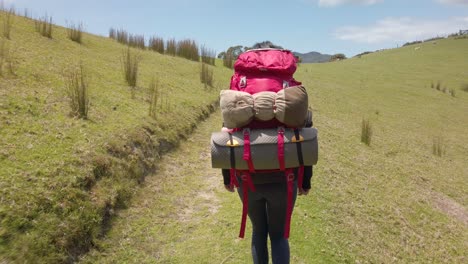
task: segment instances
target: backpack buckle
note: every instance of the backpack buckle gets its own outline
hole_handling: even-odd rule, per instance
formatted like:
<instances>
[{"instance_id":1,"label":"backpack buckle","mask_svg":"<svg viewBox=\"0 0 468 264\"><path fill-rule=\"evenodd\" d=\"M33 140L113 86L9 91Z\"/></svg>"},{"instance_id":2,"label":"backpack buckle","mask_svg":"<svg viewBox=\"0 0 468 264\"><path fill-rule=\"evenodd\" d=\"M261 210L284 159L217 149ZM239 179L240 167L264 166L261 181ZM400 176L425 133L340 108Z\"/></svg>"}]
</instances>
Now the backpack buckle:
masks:
<instances>
[{"instance_id":1,"label":"backpack buckle","mask_svg":"<svg viewBox=\"0 0 468 264\"><path fill-rule=\"evenodd\" d=\"M247 84L246 76L242 76L240 80L240 82L239 87L241 88L245 88Z\"/></svg>"}]
</instances>

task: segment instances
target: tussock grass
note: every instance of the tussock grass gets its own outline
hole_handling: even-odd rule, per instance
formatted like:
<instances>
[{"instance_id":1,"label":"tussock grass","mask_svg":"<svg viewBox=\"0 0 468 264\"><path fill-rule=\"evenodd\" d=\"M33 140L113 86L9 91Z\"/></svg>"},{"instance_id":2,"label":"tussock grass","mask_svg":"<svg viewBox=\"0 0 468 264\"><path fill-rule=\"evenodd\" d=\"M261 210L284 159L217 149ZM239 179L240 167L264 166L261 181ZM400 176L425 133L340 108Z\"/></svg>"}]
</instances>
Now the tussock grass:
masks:
<instances>
[{"instance_id":1,"label":"tussock grass","mask_svg":"<svg viewBox=\"0 0 468 264\"><path fill-rule=\"evenodd\" d=\"M200 50L201 57L201 61L204 63L211 65L215 65L215 63L216 51L213 50L206 47L207 46L202 46Z\"/></svg>"},{"instance_id":2,"label":"tussock grass","mask_svg":"<svg viewBox=\"0 0 468 264\"><path fill-rule=\"evenodd\" d=\"M228 68L231 69L232 69L234 65L235 59L234 55L229 51L229 50L225 52L223 58L223 65Z\"/></svg>"},{"instance_id":3,"label":"tussock grass","mask_svg":"<svg viewBox=\"0 0 468 264\"><path fill-rule=\"evenodd\" d=\"M135 53L129 46L125 51L124 49L121 59L123 70L125 80L130 87L134 88L137 86L137 82L139 66L141 61L141 56L137 53Z\"/></svg>"},{"instance_id":4,"label":"tussock grass","mask_svg":"<svg viewBox=\"0 0 468 264\"><path fill-rule=\"evenodd\" d=\"M177 43L175 39L168 39L166 43L166 54L173 56L176 56L177 52Z\"/></svg>"},{"instance_id":5,"label":"tussock grass","mask_svg":"<svg viewBox=\"0 0 468 264\"><path fill-rule=\"evenodd\" d=\"M445 154L446 146L445 148L445 143L442 137L440 136L438 136L433 138L432 153L436 156L441 157Z\"/></svg>"},{"instance_id":6,"label":"tussock grass","mask_svg":"<svg viewBox=\"0 0 468 264\"><path fill-rule=\"evenodd\" d=\"M12 7L8 8L10 9L5 9L2 3L0 10L2 13L3 33L3 37L7 39L11 39L11 34L12 26L14 21L15 13L15 9Z\"/></svg>"},{"instance_id":7,"label":"tussock grass","mask_svg":"<svg viewBox=\"0 0 468 264\"><path fill-rule=\"evenodd\" d=\"M10 76L16 76L16 72L19 65L19 63L16 57L15 52L15 51L10 48L10 44L7 40L1 39L0 42L0 76L5 77L7 76L7 72Z\"/></svg>"},{"instance_id":8,"label":"tussock grass","mask_svg":"<svg viewBox=\"0 0 468 264\"><path fill-rule=\"evenodd\" d=\"M149 49L150 49L161 54L164 54L165 49L164 46L164 42L163 38L161 38L156 36L149 38Z\"/></svg>"},{"instance_id":9,"label":"tussock grass","mask_svg":"<svg viewBox=\"0 0 468 264\"><path fill-rule=\"evenodd\" d=\"M149 87L149 104L150 102L149 109L149 116L153 118L155 118L157 117L158 109L157 111L158 101L160 97L159 84L159 80L158 80L153 77L151 80Z\"/></svg>"},{"instance_id":10,"label":"tussock grass","mask_svg":"<svg viewBox=\"0 0 468 264\"><path fill-rule=\"evenodd\" d=\"M43 18L38 18L40 19L35 20L35 27L36 31L40 33L43 36L48 38L52 38L53 25L52 21L52 17L50 17L46 14Z\"/></svg>"},{"instance_id":11,"label":"tussock grass","mask_svg":"<svg viewBox=\"0 0 468 264\"><path fill-rule=\"evenodd\" d=\"M200 79L201 83L203 83L206 90L207 87L213 87L213 70L206 64L202 62L201 61Z\"/></svg>"},{"instance_id":12,"label":"tussock grass","mask_svg":"<svg viewBox=\"0 0 468 264\"><path fill-rule=\"evenodd\" d=\"M84 24L80 23L76 25L72 23L73 24L70 24L68 29L67 30L67 34L69 39L73 41L81 44L82 43L83 31L83 25Z\"/></svg>"},{"instance_id":13,"label":"tussock grass","mask_svg":"<svg viewBox=\"0 0 468 264\"><path fill-rule=\"evenodd\" d=\"M117 33L116 29L112 28L109 29L109 33L108 37L115 40L117 39Z\"/></svg>"},{"instance_id":14,"label":"tussock grass","mask_svg":"<svg viewBox=\"0 0 468 264\"><path fill-rule=\"evenodd\" d=\"M454 89L449 89L449 93L452 97L456 97L456 90Z\"/></svg>"},{"instance_id":15,"label":"tussock grass","mask_svg":"<svg viewBox=\"0 0 468 264\"><path fill-rule=\"evenodd\" d=\"M142 49L146 49L145 40L145 39L144 35L130 34L129 33L128 40L128 45L131 47Z\"/></svg>"},{"instance_id":16,"label":"tussock grass","mask_svg":"<svg viewBox=\"0 0 468 264\"><path fill-rule=\"evenodd\" d=\"M361 142L362 142L369 146L371 145L372 133L372 126L369 120L367 119L363 119L361 125Z\"/></svg>"},{"instance_id":17,"label":"tussock grass","mask_svg":"<svg viewBox=\"0 0 468 264\"><path fill-rule=\"evenodd\" d=\"M149 83L154 75L160 76L169 99L163 99L172 111L160 111L157 122L148 116L148 105L141 100L132 100L128 94L128 87L122 76L122 45L110 39L82 32L87 45L84 53L83 47L69 40L66 28L53 26L53 42L34 31L35 21L17 16L13 20L11 41L3 38L17 62L15 78L0 78L0 198L0 262L11 263L68 263L77 262L80 256L97 243L97 238L105 235L117 208L127 205L129 197L138 189L143 177L151 173L159 162L159 156L176 146L180 138L188 135L193 128L200 123L200 113L211 112L220 92L205 90L199 80L199 65L176 57L160 56L151 51L137 50L144 58L139 65L138 83ZM82 60L87 71L93 75L88 83L91 103L88 114L91 121L69 117L70 109L63 72L71 63ZM230 73L222 68L212 69L224 79L229 79ZM137 99L146 99L148 90L140 89L135 91ZM4 76L8 76L8 64L4 61L3 68Z\"/></svg>"},{"instance_id":18,"label":"tussock grass","mask_svg":"<svg viewBox=\"0 0 468 264\"><path fill-rule=\"evenodd\" d=\"M64 73L64 79L66 86L67 94L70 101L71 115L80 118L87 119L90 104L89 97L89 82L87 74L84 67L83 62L80 62L79 66L70 68L67 72Z\"/></svg>"},{"instance_id":19,"label":"tussock grass","mask_svg":"<svg viewBox=\"0 0 468 264\"><path fill-rule=\"evenodd\" d=\"M463 84L461 88L462 91L467 92L468 92L468 83L464 84Z\"/></svg>"},{"instance_id":20,"label":"tussock grass","mask_svg":"<svg viewBox=\"0 0 468 264\"><path fill-rule=\"evenodd\" d=\"M180 57L185 58L189 60L196 61L198 62L200 60L199 51L197 43L193 40L187 39L183 40L181 40L177 42L177 50L176 55Z\"/></svg>"}]
</instances>

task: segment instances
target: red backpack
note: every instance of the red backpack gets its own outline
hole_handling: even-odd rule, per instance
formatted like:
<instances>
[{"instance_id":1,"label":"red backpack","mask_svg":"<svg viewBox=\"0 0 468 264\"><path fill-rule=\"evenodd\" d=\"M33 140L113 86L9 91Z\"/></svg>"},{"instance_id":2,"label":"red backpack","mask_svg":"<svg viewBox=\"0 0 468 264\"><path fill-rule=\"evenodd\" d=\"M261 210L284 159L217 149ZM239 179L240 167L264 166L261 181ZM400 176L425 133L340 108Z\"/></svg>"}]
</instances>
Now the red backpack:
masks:
<instances>
[{"instance_id":1,"label":"red backpack","mask_svg":"<svg viewBox=\"0 0 468 264\"><path fill-rule=\"evenodd\" d=\"M291 51L279 49L254 49L240 54L234 65L235 72L231 79L230 86L230 90L242 91L253 95L257 93L267 91L276 93L286 88L300 85L302 83L295 80L293 76L296 70L296 59ZM231 184L237 187L239 186L236 175L240 175L243 183L243 208L240 237L244 238L248 206L248 189L255 192L255 188L249 174L256 173L284 171L286 175L288 192L285 232L285 238L289 237L290 224L293 204L292 199L294 174L292 168L285 168L283 164L279 170L256 170L253 166L249 142L249 129L262 129L288 127L275 118L267 121L252 120L246 127L237 128L233 131L244 131L244 149L243 158L248 164L249 170L240 170L233 168L230 169ZM284 159L284 149L282 145L284 142L284 132L278 131L278 160ZM304 167L302 164L298 170L298 183L301 187L304 171ZM300 149L300 142L296 148ZM295 137L300 137L297 132Z\"/></svg>"}]
</instances>

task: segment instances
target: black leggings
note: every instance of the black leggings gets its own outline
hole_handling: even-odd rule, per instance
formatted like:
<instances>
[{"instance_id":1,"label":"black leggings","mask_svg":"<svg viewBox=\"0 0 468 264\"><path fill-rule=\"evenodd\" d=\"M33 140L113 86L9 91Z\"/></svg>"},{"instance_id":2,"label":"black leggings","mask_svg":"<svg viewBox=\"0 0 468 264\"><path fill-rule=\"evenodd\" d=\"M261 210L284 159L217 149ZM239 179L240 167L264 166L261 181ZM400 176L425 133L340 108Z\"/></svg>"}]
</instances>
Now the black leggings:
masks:
<instances>
[{"instance_id":1,"label":"black leggings","mask_svg":"<svg viewBox=\"0 0 468 264\"><path fill-rule=\"evenodd\" d=\"M268 236L270 237L272 256L272 262L275 264L285 264L289 263L290 257L290 253L288 240L284 236L284 231L286 218L287 198L287 193L286 183L275 183L255 184L256 191L252 193L249 189L248 198L248 214L253 227L251 250L252 248L253 263L258 264L268 263L269 257L267 243ZM297 196L297 181L295 181L293 190L293 205ZM238 188L239 195L242 201L242 183L240 188Z\"/></svg>"}]
</instances>

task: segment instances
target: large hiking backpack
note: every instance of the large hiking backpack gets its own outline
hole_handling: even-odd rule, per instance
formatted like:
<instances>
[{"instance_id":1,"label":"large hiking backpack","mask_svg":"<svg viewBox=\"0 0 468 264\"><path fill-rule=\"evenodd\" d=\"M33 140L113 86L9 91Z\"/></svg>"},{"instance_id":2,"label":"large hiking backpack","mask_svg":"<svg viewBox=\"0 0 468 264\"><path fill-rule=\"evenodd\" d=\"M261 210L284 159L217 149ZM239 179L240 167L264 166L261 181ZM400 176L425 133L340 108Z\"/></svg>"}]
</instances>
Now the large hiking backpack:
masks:
<instances>
[{"instance_id":1,"label":"large hiking backpack","mask_svg":"<svg viewBox=\"0 0 468 264\"><path fill-rule=\"evenodd\" d=\"M296 59L290 51L277 49L258 49L245 52L239 56L234 65L235 72L231 79L230 90L223 90L220 94L220 104L223 117L223 124L229 131L216 132L212 134L211 141L212 168L230 169L230 177L232 185L239 187L238 176L242 179L243 189L243 210L239 237L244 238L248 204L248 190L256 191L251 178L251 173L274 172L281 171L285 173L288 193L285 232L285 237L288 238L292 211L292 201L294 174L295 168L298 173L298 185L302 186L304 167L316 164L318 155L317 132L315 128L305 128L312 113L308 110L308 98L306 89L292 77L296 69Z\"/></svg>"}]
</instances>

